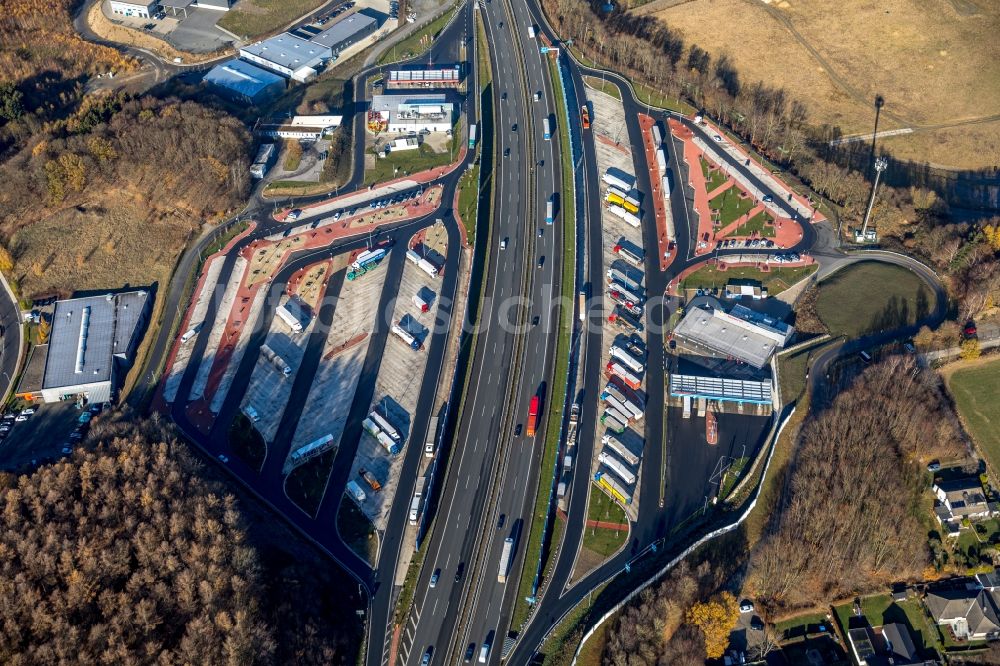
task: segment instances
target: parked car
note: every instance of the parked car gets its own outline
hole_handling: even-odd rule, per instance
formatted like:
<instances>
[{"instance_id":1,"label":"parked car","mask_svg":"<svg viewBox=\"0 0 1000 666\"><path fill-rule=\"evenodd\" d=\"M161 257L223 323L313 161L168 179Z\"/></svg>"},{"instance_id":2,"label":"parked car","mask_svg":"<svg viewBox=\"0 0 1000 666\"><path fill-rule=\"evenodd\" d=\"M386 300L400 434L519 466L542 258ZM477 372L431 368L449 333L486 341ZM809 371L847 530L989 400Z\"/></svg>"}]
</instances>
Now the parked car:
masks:
<instances>
[{"instance_id":1,"label":"parked car","mask_svg":"<svg viewBox=\"0 0 1000 666\"><path fill-rule=\"evenodd\" d=\"M741 603L739 609L741 613L751 613L754 611L754 607L753 603L749 600L744 599Z\"/></svg>"},{"instance_id":2,"label":"parked car","mask_svg":"<svg viewBox=\"0 0 1000 666\"><path fill-rule=\"evenodd\" d=\"M21 415L24 415L29 416L34 414L36 410L33 408L26 408L21 411Z\"/></svg>"},{"instance_id":3,"label":"parked car","mask_svg":"<svg viewBox=\"0 0 1000 666\"><path fill-rule=\"evenodd\" d=\"M219 460L224 463L228 463L229 462L229 458L223 454L219 454L218 457Z\"/></svg>"},{"instance_id":4,"label":"parked car","mask_svg":"<svg viewBox=\"0 0 1000 666\"><path fill-rule=\"evenodd\" d=\"M966 339L972 339L977 337L977 328L974 322L969 321L966 325L963 330L963 334Z\"/></svg>"},{"instance_id":5,"label":"parked car","mask_svg":"<svg viewBox=\"0 0 1000 666\"><path fill-rule=\"evenodd\" d=\"M762 202L769 203L773 202L773 196L769 194L765 194L762 198Z\"/></svg>"},{"instance_id":6,"label":"parked car","mask_svg":"<svg viewBox=\"0 0 1000 666\"><path fill-rule=\"evenodd\" d=\"M77 419L79 423L83 424L87 423L91 420L92 416L89 412L83 412Z\"/></svg>"},{"instance_id":7,"label":"parked car","mask_svg":"<svg viewBox=\"0 0 1000 666\"><path fill-rule=\"evenodd\" d=\"M941 463L936 460L932 460L927 466L927 470L932 473L939 471L941 468Z\"/></svg>"},{"instance_id":8,"label":"parked car","mask_svg":"<svg viewBox=\"0 0 1000 666\"><path fill-rule=\"evenodd\" d=\"M16 422L23 422L28 420L28 416L23 414L19 414L15 419Z\"/></svg>"}]
</instances>

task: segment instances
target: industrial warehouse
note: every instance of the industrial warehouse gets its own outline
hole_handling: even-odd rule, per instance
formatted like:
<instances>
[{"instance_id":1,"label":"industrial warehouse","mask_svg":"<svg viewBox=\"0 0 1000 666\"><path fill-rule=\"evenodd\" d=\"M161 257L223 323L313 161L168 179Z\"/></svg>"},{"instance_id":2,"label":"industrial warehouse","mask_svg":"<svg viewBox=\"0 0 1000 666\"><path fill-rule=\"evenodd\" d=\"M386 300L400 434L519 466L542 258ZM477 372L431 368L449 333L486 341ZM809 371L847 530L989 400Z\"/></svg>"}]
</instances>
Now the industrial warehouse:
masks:
<instances>
[{"instance_id":1,"label":"industrial warehouse","mask_svg":"<svg viewBox=\"0 0 1000 666\"><path fill-rule=\"evenodd\" d=\"M261 136L277 138L318 141L323 135L336 129L342 124L343 116L337 115L309 115L307 116L295 116L283 123L262 123L255 127L255 133Z\"/></svg>"},{"instance_id":2,"label":"industrial warehouse","mask_svg":"<svg viewBox=\"0 0 1000 666\"><path fill-rule=\"evenodd\" d=\"M392 133L419 132L445 132L452 129L454 114L454 104L448 102L445 94L426 94L422 95L374 95L372 102L368 125L370 129Z\"/></svg>"},{"instance_id":3,"label":"industrial warehouse","mask_svg":"<svg viewBox=\"0 0 1000 666\"><path fill-rule=\"evenodd\" d=\"M148 292L137 290L126 292L56 301L52 317L49 343L34 348L18 392L20 396L49 403L82 398L91 403L101 403L110 401L120 380L126 373L145 326L150 300Z\"/></svg>"}]
</instances>

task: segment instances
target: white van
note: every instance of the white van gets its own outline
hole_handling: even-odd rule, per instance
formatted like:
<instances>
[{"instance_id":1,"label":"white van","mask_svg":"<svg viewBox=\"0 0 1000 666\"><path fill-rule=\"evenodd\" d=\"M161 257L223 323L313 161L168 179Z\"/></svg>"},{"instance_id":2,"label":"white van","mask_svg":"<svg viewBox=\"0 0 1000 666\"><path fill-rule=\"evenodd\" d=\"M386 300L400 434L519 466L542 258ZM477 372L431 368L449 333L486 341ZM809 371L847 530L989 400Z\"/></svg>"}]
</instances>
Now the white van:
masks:
<instances>
[{"instance_id":1,"label":"white van","mask_svg":"<svg viewBox=\"0 0 1000 666\"><path fill-rule=\"evenodd\" d=\"M489 655L491 645L485 641L481 647L479 655L478 662L483 664L487 663Z\"/></svg>"}]
</instances>

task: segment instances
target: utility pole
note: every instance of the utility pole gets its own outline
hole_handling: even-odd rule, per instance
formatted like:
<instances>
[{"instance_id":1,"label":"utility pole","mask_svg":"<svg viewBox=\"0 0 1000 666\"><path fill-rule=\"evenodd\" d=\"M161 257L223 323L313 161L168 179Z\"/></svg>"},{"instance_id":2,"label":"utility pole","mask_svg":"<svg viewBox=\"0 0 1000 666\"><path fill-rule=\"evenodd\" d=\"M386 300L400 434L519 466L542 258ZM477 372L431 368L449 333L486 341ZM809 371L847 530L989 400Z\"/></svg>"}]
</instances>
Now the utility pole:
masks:
<instances>
[{"instance_id":1,"label":"utility pole","mask_svg":"<svg viewBox=\"0 0 1000 666\"><path fill-rule=\"evenodd\" d=\"M886 158L881 156L875 159L875 180L873 186L871 197L869 203L864 220L862 232L862 240L866 235L871 212L874 202L881 173L887 168L888 163Z\"/></svg>"}]
</instances>

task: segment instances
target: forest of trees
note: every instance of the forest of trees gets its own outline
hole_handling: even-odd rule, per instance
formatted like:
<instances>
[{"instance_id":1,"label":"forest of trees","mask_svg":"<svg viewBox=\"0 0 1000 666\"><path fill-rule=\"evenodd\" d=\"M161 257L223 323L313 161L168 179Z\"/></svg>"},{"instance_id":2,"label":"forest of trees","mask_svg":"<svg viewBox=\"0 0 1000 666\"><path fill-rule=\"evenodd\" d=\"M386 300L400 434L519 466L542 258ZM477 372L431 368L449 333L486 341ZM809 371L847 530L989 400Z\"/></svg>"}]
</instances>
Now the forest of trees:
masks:
<instances>
[{"instance_id":1,"label":"forest of trees","mask_svg":"<svg viewBox=\"0 0 1000 666\"><path fill-rule=\"evenodd\" d=\"M752 556L750 585L757 598L774 608L789 608L871 589L895 580L920 578L931 561L927 537L930 528L924 466L930 458L955 458L965 453L964 444L941 395L937 375L919 369L912 357L895 356L865 371L826 408L811 417L801 430L788 481L772 519L772 528Z\"/></svg>"},{"instance_id":2,"label":"forest of trees","mask_svg":"<svg viewBox=\"0 0 1000 666\"><path fill-rule=\"evenodd\" d=\"M157 420L138 422L109 415L113 422L96 421L92 434L94 450L77 450L71 459L40 467L30 475L3 478L0 504L0 662L6 664L66 663L311 664L354 663L359 641L354 586L323 575L324 562L297 554L274 555L275 545L258 538L236 499L215 482L205 478L205 468ZM288 535L277 534L270 539L288 546Z\"/></svg>"}]
</instances>

